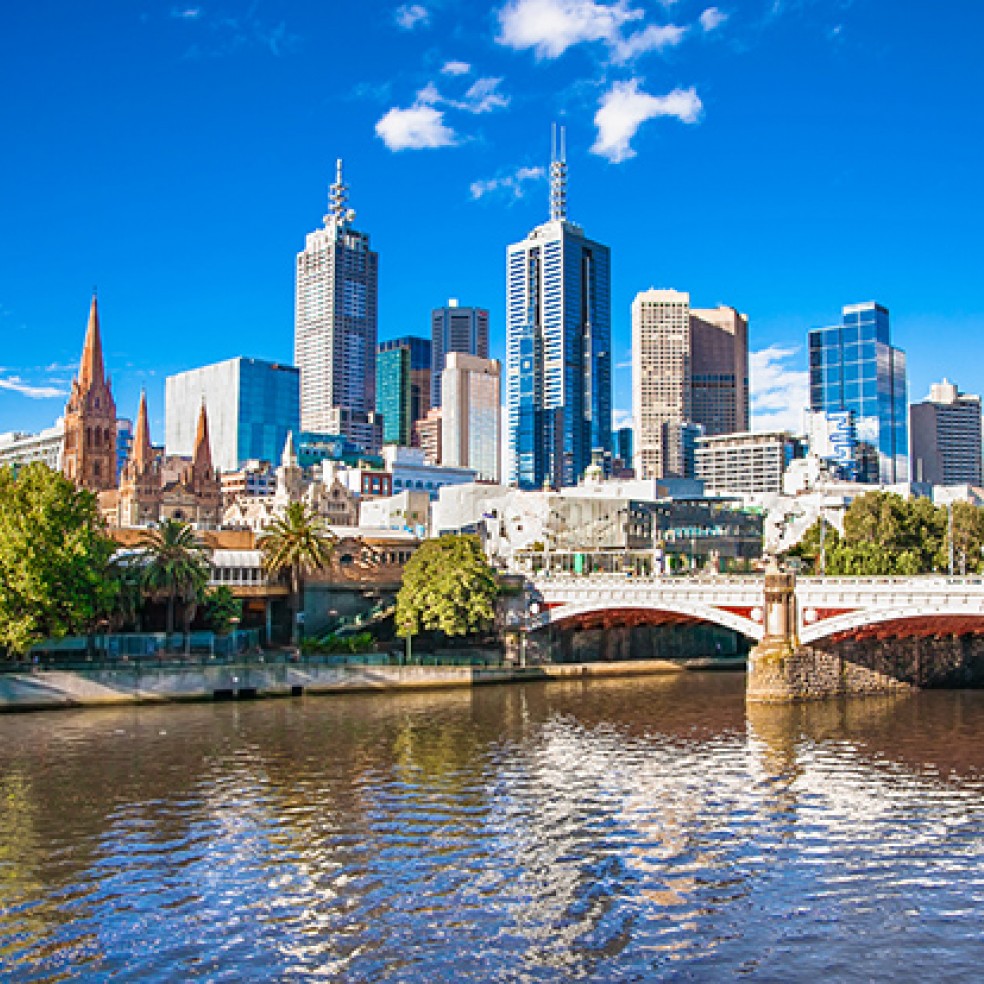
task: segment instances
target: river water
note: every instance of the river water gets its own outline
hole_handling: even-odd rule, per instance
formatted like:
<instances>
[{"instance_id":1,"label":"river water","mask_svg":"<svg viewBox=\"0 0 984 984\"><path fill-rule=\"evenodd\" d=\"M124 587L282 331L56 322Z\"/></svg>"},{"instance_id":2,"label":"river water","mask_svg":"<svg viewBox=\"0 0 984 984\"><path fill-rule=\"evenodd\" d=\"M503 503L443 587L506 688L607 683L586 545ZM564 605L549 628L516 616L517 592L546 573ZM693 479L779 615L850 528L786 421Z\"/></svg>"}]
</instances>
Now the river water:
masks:
<instances>
[{"instance_id":1,"label":"river water","mask_svg":"<svg viewBox=\"0 0 984 984\"><path fill-rule=\"evenodd\" d=\"M973 980L984 974L984 692L940 692L784 709L745 709L741 674L689 674L676 677L490 687L464 692L331 697L10 715L0 718L0 978L13 980L397 981L684 981Z\"/></svg>"}]
</instances>

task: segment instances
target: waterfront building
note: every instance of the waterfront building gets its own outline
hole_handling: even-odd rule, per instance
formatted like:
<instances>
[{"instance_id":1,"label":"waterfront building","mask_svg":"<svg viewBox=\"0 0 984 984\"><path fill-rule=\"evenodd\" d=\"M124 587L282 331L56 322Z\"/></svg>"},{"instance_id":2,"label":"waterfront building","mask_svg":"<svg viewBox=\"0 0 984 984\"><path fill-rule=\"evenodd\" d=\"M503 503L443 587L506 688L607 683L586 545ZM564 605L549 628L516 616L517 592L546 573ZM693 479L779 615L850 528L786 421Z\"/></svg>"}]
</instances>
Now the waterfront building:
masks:
<instances>
[{"instance_id":1,"label":"waterfront building","mask_svg":"<svg viewBox=\"0 0 984 984\"><path fill-rule=\"evenodd\" d=\"M428 535L430 514L431 494L425 491L404 490L389 497L363 500L359 506L359 524L361 528L405 530L422 537Z\"/></svg>"},{"instance_id":2,"label":"waterfront building","mask_svg":"<svg viewBox=\"0 0 984 984\"><path fill-rule=\"evenodd\" d=\"M739 495L759 493L781 493L783 489L783 477L792 460L805 456L803 442L786 432L757 432L732 434L698 438L696 450L696 477L703 482L706 495Z\"/></svg>"},{"instance_id":3,"label":"waterfront building","mask_svg":"<svg viewBox=\"0 0 984 984\"><path fill-rule=\"evenodd\" d=\"M368 454L362 446L339 434L324 434L309 432L301 432L294 441L299 464L304 469L327 461L339 462L351 466L364 465L381 468L383 464L381 456Z\"/></svg>"},{"instance_id":4,"label":"waterfront building","mask_svg":"<svg viewBox=\"0 0 984 984\"><path fill-rule=\"evenodd\" d=\"M390 490L383 494L389 495L405 491L426 491L432 499L437 497L439 488L449 485L473 483L476 478L476 471L472 468L445 465L432 465L427 462L423 449L388 445L383 448L384 467L391 477L392 482Z\"/></svg>"},{"instance_id":5,"label":"waterfront building","mask_svg":"<svg viewBox=\"0 0 984 984\"><path fill-rule=\"evenodd\" d=\"M887 484L906 481L909 477L907 424L906 365L904 351L891 345L888 309L874 301L844 306L841 324L810 330L809 337L810 409L817 411L852 411L856 431L855 476L860 482Z\"/></svg>"},{"instance_id":6,"label":"waterfront building","mask_svg":"<svg viewBox=\"0 0 984 984\"><path fill-rule=\"evenodd\" d=\"M460 306L457 299L451 298L447 305L431 310L431 384L430 407L439 409L442 405L442 374L445 368L447 354L458 352L485 358L489 358L489 311L483 308Z\"/></svg>"},{"instance_id":7,"label":"waterfront building","mask_svg":"<svg viewBox=\"0 0 984 984\"><path fill-rule=\"evenodd\" d=\"M379 445L366 445L360 430L366 416L375 412L378 276L378 256L370 247L370 235L353 229L354 212L347 206L347 188L342 179L342 161L336 163L336 180L331 187L329 209L322 228L307 235L304 250L297 255L295 309L295 362L300 371L300 425L306 432L341 433L374 452Z\"/></svg>"},{"instance_id":8,"label":"waterfront building","mask_svg":"<svg viewBox=\"0 0 984 984\"><path fill-rule=\"evenodd\" d=\"M376 375L376 410L382 419L382 444L411 445L410 349L403 347L395 347L377 352Z\"/></svg>"},{"instance_id":9,"label":"waterfront building","mask_svg":"<svg viewBox=\"0 0 984 984\"><path fill-rule=\"evenodd\" d=\"M432 407L422 420L417 421L415 428L416 439L413 443L420 448L428 464L437 465L442 464L442 409Z\"/></svg>"},{"instance_id":10,"label":"waterfront building","mask_svg":"<svg viewBox=\"0 0 984 984\"><path fill-rule=\"evenodd\" d=\"M733 308L724 306L711 309L691 308L688 292L650 289L637 294L632 304L632 384L635 421L635 473L641 477L692 477L694 473L694 441L702 435L711 436L748 430L749 422L748 365L748 320Z\"/></svg>"},{"instance_id":11,"label":"waterfront building","mask_svg":"<svg viewBox=\"0 0 984 984\"><path fill-rule=\"evenodd\" d=\"M508 481L522 488L573 486L591 463L593 450L611 451L610 248L588 238L581 227L568 220L566 197L567 171L562 136L559 156L555 150L551 167L550 219L507 249L507 351Z\"/></svg>"},{"instance_id":12,"label":"waterfront building","mask_svg":"<svg viewBox=\"0 0 984 984\"><path fill-rule=\"evenodd\" d=\"M93 294L79 372L73 382L64 415L64 445L62 459L62 469L65 476L80 487L96 492L115 490L117 486L117 414L110 381L105 372L97 300Z\"/></svg>"},{"instance_id":13,"label":"waterfront building","mask_svg":"<svg viewBox=\"0 0 984 984\"><path fill-rule=\"evenodd\" d=\"M942 382L932 384L929 396L925 400L910 407L912 481L940 485L982 485L982 409L980 396L960 393L956 385L944 378Z\"/></svg>"},{"instance_id":14,"label":"waterfront building","mask_svg":"<svg viewBox=\"0 0 984 984\"><path fill-rule=\"evenodd\" d=\"M499 360L491 360L456 352L448 353L442 382L443 404L441 409L442 445L441 462L445 465L472 468L483 481L498 482L500 473L500 390L501 368Z\"/></svg>"},{"instance_id":15,"label":"waterfront building","mask_svg":"<svg viewBox=\"0 0 984 984\"><path fill-rule=\"evenodd\" d=\"M52 427L35 434L16 432L0 435L0 466L16 467L34 462L42 462L54 471L61 471L65 439L64 421L61 420Z\"/></svg>"},{"instance_id":16,"label":"waterfront building","mask_svg":"<svg viewBox=\"0 0 984 984\"><path fill-rule=\"evenodd\" d=\"M244 497L250 498L272 496L276 489L276 473L270 462L253 459L244 463L241 468L233 472L222 472L221 481L224 506L228 507L239 498Z\"/></svg>"},{"instance_id":17,"label":"waterfront building","mask_svg":"<svg viewBox=\"0 0 984 984\"><path fill-rule=\"evenodd\" d=\"M299 424L299 371L294 367L252 358L238 357L168 376L165 385L165 447L168 455L192 456L197 434L199 409L203 402L207 407L212 439L212 453L215 464L222 472L237 472L245 462L253 459L276 461L288 433L297 431Z\"/></svg>"}]
</instances>

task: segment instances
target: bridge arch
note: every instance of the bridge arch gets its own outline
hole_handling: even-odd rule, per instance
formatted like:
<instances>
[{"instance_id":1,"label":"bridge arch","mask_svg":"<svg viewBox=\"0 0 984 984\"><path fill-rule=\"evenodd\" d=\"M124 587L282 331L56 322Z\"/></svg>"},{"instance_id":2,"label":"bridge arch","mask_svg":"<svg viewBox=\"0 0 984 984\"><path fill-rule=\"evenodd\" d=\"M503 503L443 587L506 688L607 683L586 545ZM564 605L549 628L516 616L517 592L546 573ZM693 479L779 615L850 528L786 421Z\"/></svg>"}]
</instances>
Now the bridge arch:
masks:
<instances>
[{"instance_id":1,"label":"bridge arch","mask_svg":"<svg viewBox=\"0 0 984 984\"><path fill-rule=\"evenodd\" d=\"M532 620L531 628L538 629L552 626L560 628L580 617L610 613L615 617L620 613L644 611L655 615L663 614L679 618L716 625L733 631L754 642L761 640L763 633L762 625L736 612L695 602L662 599L661 603L649 603L634 599L623 601L610 600L561 604L547 608L536 619Z\"/></svg>"},{"instance_id":2,"label":"bridge arch","mask_svg":"<svg viewBox=\"0 0 984 984\"><path fill-rule=\"evenodd\" d=\"M803 626L800 632L800 643L809 644L843 634L880 626L900 629L898 636L938 634L948 635L975 632L984 633L984 610L977 606L970 607L965 604L946 604L935 607L931 612L912 606L898 606L873 609L860 609L834 616L812 624Z\"/></svg>"}]
</instances>

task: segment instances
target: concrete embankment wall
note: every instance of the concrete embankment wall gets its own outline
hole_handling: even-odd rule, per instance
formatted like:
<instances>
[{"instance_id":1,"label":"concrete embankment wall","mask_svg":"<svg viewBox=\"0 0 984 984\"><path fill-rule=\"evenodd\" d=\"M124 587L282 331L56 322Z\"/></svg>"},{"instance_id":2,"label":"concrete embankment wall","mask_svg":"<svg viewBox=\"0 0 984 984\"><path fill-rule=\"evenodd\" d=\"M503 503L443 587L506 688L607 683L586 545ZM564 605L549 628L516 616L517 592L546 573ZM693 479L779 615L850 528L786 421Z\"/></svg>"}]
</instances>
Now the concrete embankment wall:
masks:
<instances>
[{"instance_id":1,"label":"concrete embankment wall","mask_svg":"<svg viewBox=\"0 0 984 984\"><path fill-rule=\"evenodd\" d=\"M527 667L396 666L324 666L299 663L235 664L161 668L134 664L110 668L75 670L42 669L20 673L0 673L0 711L32 710L96 705L299 695L303 694L409 690L462 687L513 682L674 673L705 669L743 669L744 661L702 660L673 661L651 660L613 663L564 664Z\"/></svg>"}]
</instances>

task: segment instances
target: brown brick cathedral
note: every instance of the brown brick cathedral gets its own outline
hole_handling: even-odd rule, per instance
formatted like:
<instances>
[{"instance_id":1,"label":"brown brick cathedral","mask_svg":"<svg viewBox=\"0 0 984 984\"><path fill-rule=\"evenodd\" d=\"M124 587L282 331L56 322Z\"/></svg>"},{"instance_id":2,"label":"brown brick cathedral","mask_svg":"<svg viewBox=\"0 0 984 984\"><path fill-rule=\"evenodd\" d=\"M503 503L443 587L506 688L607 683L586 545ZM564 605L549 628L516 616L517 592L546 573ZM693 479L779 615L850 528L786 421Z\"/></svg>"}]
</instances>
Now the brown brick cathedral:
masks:
<instances>
[{"instance_id":1,"label":"brown brick cathedral","mask_svg":"<svg viewBox=\"0 0 984 984\"><path fill-rule=\"evenodd\" d=\"M159 454L151 444L146 396L142 393L131 452L117 484L116 463L116 406L104 368L97 303L93 297L79 374L74 381L65 414L64 474L79 486L97 492L101 511L111 526L146 526L171 517L208 529L220 525L222 510L221 483L218 471L213 467L204 402L200 414L193 459L167 458Z\"/></svg>"}]
</instances>

